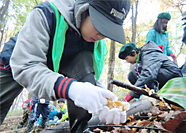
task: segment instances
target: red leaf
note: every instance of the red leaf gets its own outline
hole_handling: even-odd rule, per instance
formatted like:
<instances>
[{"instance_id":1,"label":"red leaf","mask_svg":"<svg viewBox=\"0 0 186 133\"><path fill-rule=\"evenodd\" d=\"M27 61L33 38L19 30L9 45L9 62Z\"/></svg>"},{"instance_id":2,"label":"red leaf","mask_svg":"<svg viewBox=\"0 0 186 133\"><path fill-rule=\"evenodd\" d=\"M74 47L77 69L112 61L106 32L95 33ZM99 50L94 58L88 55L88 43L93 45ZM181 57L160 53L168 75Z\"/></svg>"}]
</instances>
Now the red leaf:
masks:
<instances>
[{"instance_id":1,"label":"red leaf","mask_svg":"<svg viewBox=\"0 0 186 133\"><path fill-rule=\"evenodd\" d=\"M162 126L166 129L173 132L177 129L178 130L180 130L176 128L180 127L178 128L183 128L178 126L181 124L185 119L186 121L186 112L184 112L186 111L182 112L176 115L175 118L164 123L162 123Z\"/></svg>"}]
</instances>

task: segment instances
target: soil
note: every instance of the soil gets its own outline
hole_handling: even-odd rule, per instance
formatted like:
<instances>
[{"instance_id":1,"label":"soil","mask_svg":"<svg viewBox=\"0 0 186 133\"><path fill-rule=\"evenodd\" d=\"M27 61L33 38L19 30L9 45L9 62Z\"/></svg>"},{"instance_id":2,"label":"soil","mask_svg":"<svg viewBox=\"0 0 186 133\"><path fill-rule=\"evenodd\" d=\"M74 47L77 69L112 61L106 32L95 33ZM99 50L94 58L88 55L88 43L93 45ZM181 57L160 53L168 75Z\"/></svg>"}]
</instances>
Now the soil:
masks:
<instances>
[{"instance_id":1,"label":"soil","mask_svg":"<svg viewBox=\"0 0 186 133\"><path fill-rule=\"evenodd\" d=\"M17 127L19 123L20 121L21 123L21 120L22 116L15 116L6 118L5 119L1 126L0 127L0 132L2 133L8 131L17 129Z\"/></svg>"},{"instance_id":2,"label":"soil","mask_svg":"<svg viewBox=\"0 0 186 133\"><path fill-rule=\"evenodd\" d=\"M136 131L140 133L144 133L144 130L146 130L150 128L152 130L157 130L157 128L159 132L164 133L164 132L169 133L169 131L172 131L178 133L182 133L186 132L186 128L185 130L186 124L185 120L186 118L186 111L185 109L181 109L177 107L172 106L171 110L165 106L152 106L150 110L150 112L146 112L146 111L138 113L132 116L129 116L125 125L117 125L120 126L119 128L115 126L114 127L110 133L118 133L120 132L125 133L129 131L131 132L129 133L135 133ZM23 133L26 129L26 127L25 127L21 129L17 129L17 127L20 122L22 118L22 115L18 115L20 116L15 116L6 118L0 127L0 133ZM56 123L57 124L54 124L46 125L51 128L61 130L59 129L64 127L60 124ZM43 131L37 128L34 128L34 132L31 133L38 133ZM93 132L101 132L101 129L97 129L99 130ZM107 129L108 129L108 127L113 125L106 125ZM143 129L140 128L142 125ZM59 128L56 127L59 125ZM48 129L43 130L44 131ZM104 130L107 131L109 131L108 130ZM130 127L131 129L128 128Z\"/></svg>"},{"instance_id":3,"label":"soil","mask_svg":"<svg viewBox=\"0 0 186 133\"><path fill-rule=\"evenodd\" d=\"M0 127L0 133L24 133L26 129L26 126L20 129L17 129L18 125L21 121L22 117L22 115L18 115L20 116L16 116L5 118L5 119ZM33 129L33 133L38 133L42 131L44 131L38 128L37 129L34 125ZM57 123L53 124L47 124L47 127L52 127L58 125Z\"/></svg>"}]
</instances>

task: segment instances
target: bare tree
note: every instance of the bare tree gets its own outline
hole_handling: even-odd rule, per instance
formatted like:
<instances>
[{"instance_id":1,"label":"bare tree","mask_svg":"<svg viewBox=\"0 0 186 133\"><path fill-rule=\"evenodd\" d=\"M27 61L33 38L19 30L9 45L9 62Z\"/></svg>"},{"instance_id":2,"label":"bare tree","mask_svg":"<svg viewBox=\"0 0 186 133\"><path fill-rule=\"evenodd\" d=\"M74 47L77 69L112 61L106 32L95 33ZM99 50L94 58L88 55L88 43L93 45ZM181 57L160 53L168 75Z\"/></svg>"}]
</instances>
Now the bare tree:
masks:
<instances>
[{"instance_id":1,"label":"bare tree","mask_svg":"<svg viewBox=\"0 0 186 133\"><path fill-rule=\"evenodd\" d=\"M138 11L137 13L138 5L138 0L134 0L132 7L132 42L136 43L135 42L136 38L136 29L137 17Z\"/></svg>"},{"instance_id":2,"label":"bare tree","mask_svg":"<svg viewBox=\"0 0 186 133\"><path fill-rule=\"evenodd\" d=\"M2 40L3 35L4 31L6 16L7 12L10 0L3 0L3 4L1 8L0 9L0 28L1 32L0 30L1 34L1 39L0 40ZM1 46L1 41L0 43L0 48Z\"/></svg>"},{"instance_id":3,"label":"bare tree","mask_svg":"<svg viewBox=\"0 0 186 133\"><path fill-rule=\"evenodd\" d=\"M109 56L108 70L107 81L107 86L108 90L113 91L113 85L111 84L109 84L109 82L112 78L113 80L114 75L114 71L115 61L115 41L111 40Z\"/></svg>"},{"instance_id":4,"label":"bare tree","mask_svg":"<svg viewBox=\"0 0 186 133\"><path fill-rule=\"evenodd\" d=\"M137 25L136 27L137 23L136 25L137 21L138 7L138 2L140 1L136 0L133 0L133 3L131 7L132 11L132 19L131 17L132 23L132 42L136 43L136 33ZM131 71L133 66L133 65L131 63L130 68Z\"/></svg>"}]
</instances>

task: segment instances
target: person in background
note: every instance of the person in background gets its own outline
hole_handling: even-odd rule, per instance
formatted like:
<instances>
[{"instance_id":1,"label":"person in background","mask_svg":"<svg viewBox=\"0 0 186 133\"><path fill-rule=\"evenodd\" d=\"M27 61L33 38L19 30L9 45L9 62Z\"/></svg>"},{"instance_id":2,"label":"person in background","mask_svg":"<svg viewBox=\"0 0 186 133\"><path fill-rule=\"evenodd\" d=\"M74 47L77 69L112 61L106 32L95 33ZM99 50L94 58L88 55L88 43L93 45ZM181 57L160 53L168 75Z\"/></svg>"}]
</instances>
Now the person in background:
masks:
<instances>
[{"instance_id":1,"label":"person in background","mask_svg":"<svg viewBox=\"0 0 186 133\"><path fill-rule=\"evenodd\" d=\"M12 52L13 49L17 39L18 33L15 36L10 38L8 42L5 43L3 48L1 52L0 53L0 100L1 98L0 103L0 125L2 124L10 108L13 103L14 99L20 94L24 87L23 87L13 79L10 64L10 59Z\"/></svg>"},{"instance_id":2,"label":"person in background","mask_svg":"<svg viewBox=\"0 0 186 133\"><path fill-rule=\"evenodd\" d=\"M59 112L54 105L50 104L49 107L50 112L49 115L49 120L48 118L49 122L50 123L54 123L58 121L54 121L58 119L57 116L58 111Z\"/></svg>"},{"instance_id":3,"label":"person in background","mask_svg":"<svg viewBox=\"0 0 186 133\"><path fill-rule=\"evenodd\" d=\"M65 99L59 99L58 101L58 105L60 108L60 110L57 114L57 116L59 119L58 123L63 121L68 120L68 112L67 107L65 103Z\"/></svg>"},{"instance_id":4,"label":"person in background","mask_svg":"<svg viewBox=\"0 0 186 133\"><path fill-rule=\"evenodd\" d=\"M155 93L156 92L169 80L173 78L179 77L183 77L181 71L175 63L171 61L168 57L163 54L161 49L154 43L155 42L150 41L148 43L144 45L140 48L136 48L136 47L135 43L131 42L124 45L121 48L118 55L120 59L125 60L129 63L134 64L132 70L128 75L128 79L130 83L136 86L144 89L146 84L148 88L153 89ZM124 100L125 101L129 101L133 99L134 98L139 98L141 94L136 93L138 92L130 91L126 96Z\"/></svg>"},{"instance_id":5,"label":"person in background","mask_svg":"<svg viewBox=\"0 0 186 133\"><path fill-rule=\"evenodd\" d=\"M181 26L184 26L183 33L182 41L184 45L185 44L186 44L186 11L182 13L182 17L183 25ZM184 63L180 68L183 74L183 76L186 76L186 59Z\"/></svg>"},{"instance_id":6,"label":"person in background","mask_svg":"<svg viewBox=\"0 0 186 133\"><path fill-rule=\"evenodd\" d=\"M33 127L35 122L39 119L40 115L42 115L42 119L40 128L44 129L46 125L45 125L49 116L49 109L48 104L49 106L50 101L43 99L39 99L35 96L33 96L33 104L31 112L30 118L28 122L26 132L29 133L31 130L32 132Z\"/></svg>"},{"instance_id":7,"label":"person in background","mask_svg":"<svg viewBox=\"0 0 186 133\"><path fill-rule=\"evenodd\" d=\"M59 120L57 116L58 111L59 112L54 105L50 104L49 104L48 108L49 106L49 110L50 114L49 112L49 118L48 116L47 122L50 124L55 123ZM42 119L42 117L39 117L39 119L37 123L39 125L41 125Z\"/></svg>"},{"instance_id":8,"label":"person in background","mask_svg":"<svg viewBox=\"0 0 186 133\"><path fill-rule=\"evenodd\" d=\"M13 86L9 86L10 83L22 86L26 88L28 92L34 95L40 99L42 98L53 101L62 98L67 99L68 110L71 132L82 132L88 130L88 121L92 118L92 113L96 113L100 110L103 110L107 103L107 98L116 101L117 97L114 93L108 90L104 89L97 85L97 81L98 81L102 72L106 53L106 45L104 39L109 38L123 44L126 42L123 26L123 23L130 9L131 1L129 0L119 0L115 1L107 0L53 0L42 2L35 6L31 13L16 37L11 39L11 47L5 45L3 49L3 54L0 55L1 66L0 81L2 88L1 92L8 90L16 91L12 97L7 93L1 93L9 99L10 104L20 92ZM117 113L114 114L115 116L110 119L106 119L107 123L119 124L120 122L124 123L120 116L124 114L120 109L116 109ZM4 115L8 111L9 107L3 108ZM107 113L107 116L112 113L110 109ZM7 102L3 102L2 105L7 104ZM3 57L8 54L8 58ZM7 81L5 85L4 79Z\"/></svg>"},{"instance_id":9,"label":"person in background","mask_svg":"<svg viewBox=\"0 0 186 133\"><path fill-rule=\"evenodd\" d=\"M145 44L149 42L150 41L152 41L158 45L158 47L160 47L163 52L163 54L167 56L171 56L172 57L174 62L176 63L176 57L170 49L170 47L168 37L167 27L169 20L170 22L171 16L168 12L164 12L160 13L157 17L157 19L152 29L150 29L146 36L146 39Z\"/></svg>"},{"instance_id":10,"label":"person in background","mask_svg":"<svg viewBox=\"0 0 186 133\"><path fill-rule=\"evenodd\" d=\"M185 10L182 14L182 18L184 29L183 28L184 31L182 41L185 45L186 43L186 12Z\"/></svg>"},{"instance_id":11,"label":"person in background","mask_svg":"<svg viewBox=\"0 0 186 133\"><path fill-rule=\"evenodd\" d=\"M28 99L27 100L23 102L22 107L23 111L23 115L22 119L17 128L18 129L24 127L24 126L29 119L29 117L31 113L32 105L33 105L32 98Z\"/></svg>"}]
</instances>

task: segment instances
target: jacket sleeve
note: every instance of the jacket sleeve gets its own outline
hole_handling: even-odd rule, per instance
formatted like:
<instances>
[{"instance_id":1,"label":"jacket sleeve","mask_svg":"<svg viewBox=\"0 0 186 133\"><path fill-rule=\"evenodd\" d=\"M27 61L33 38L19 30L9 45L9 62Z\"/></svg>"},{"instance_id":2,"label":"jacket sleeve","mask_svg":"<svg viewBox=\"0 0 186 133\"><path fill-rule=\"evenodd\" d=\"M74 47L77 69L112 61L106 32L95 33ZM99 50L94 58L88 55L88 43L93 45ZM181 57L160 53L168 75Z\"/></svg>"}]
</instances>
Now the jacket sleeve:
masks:
<instances>
[{"instance_id":1,"label":"jacket sleeve","mask_svg":"<svg viewBox=\"0 0 186 133\"><path fill-rule=\"evenodd\" d=\"M65 110L63 115L61 119L61 121L65 121L68 117L68 113L67 109L63 109Z\"/></svg>"},{"instance_id":2,"label":"jacket sleeve","mask_svg":"<svg viewBox=\"0 0 186 133\"><path fill-rule=\"evenodd\" d=\"M168 36L168 32L167 34L167 38L166 42L167 46L166 44L165 48L167 52L167 56L170 56L171 53L173 53L170 49L169 41Z\"/></svg>"},{"instance_id":3,"label":"jacket sleeve","mask_svg":"<svg viewBox=\"0 0 186 133\"><path fill-rule=\"evenodd\" d=\"M158 55L161 53L157 52L153 52L151 53L150 53L142 55L142 69L139 77L135 84L135 85L139 87L144 88L145 83L147 86L149 82L155 80L157 78L159 70L160 70L162 63L160 58L158 57L162 57Z\"/></svg>"},{"instance_id":4,"label":"jacket sleeve","mask_svg":"<svg viewBox=\"0 0 186 133\"><path fill-rule=\"evenodd\" d=\"M1 52L0 53L0 62L6 66L9 66L9 61L12 54L12 50L13 51L17 38L18 34L17 32L15 36L10 38L8 42L6 42Z\"/></svg>"},{"instance_id":5,"label":"jacket sleeve","mask_svg":"<svg viewBox=\"0 0 186 133\"><path fill-rule=\"evenodd\" d=\"M150 29L146 36L146 39L145 44L146 44L150 41L156 42L155 41L155 34L154 30Z\"/></svg>"},{"instance_id":6,"label":"jacket sleeve","mask_svg":"<svg viewBox=\"0 0 186 133\"><path fill-rule=\"evenodd\" d=\"M182 42L186 44L186 25L184 28L184 32L182 40Z\"/></svg>"},{"instance_id":7,"label":"jacket sleeve","mask_svg":"<svg viewBox=\"0 0 186 133\"><path fill-rule=\"evenodd\" d=\"M30 17L29 17L20 31L15 47L10 60L10 64L12 69L13 78L21 85L27 89L28 91L36 96L40 99L43 98L47 100L55 100L60 97L63 97L60 92L64 92L62 89L63 83L67 83L68 78L64 78L64 76L58 73L54 72L47 67L47 55L49 46L50 34L50 30L48 25L47 20L42 10L38 8L36 8L31 12ZM68 91L66 94L67 89L66 88L64 95L68 95ZM68 88L72 82L68 82ZM60 96L56 95L56 91L57 93L58 91ZM55 91L53 90L57 88ZM68 98L68 96L64 97Z\"/></svg>"}]
</instances>

